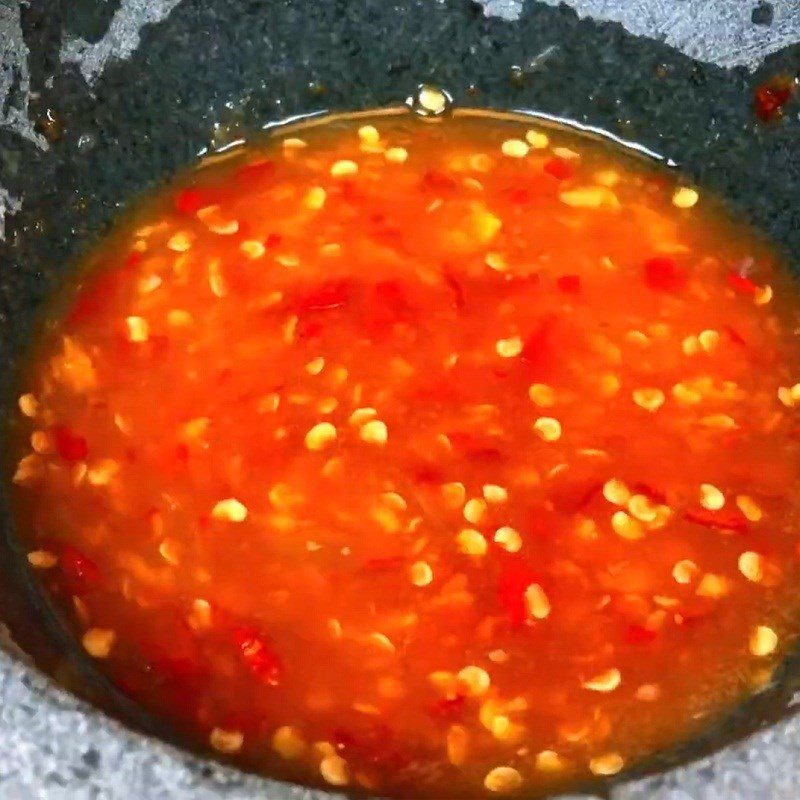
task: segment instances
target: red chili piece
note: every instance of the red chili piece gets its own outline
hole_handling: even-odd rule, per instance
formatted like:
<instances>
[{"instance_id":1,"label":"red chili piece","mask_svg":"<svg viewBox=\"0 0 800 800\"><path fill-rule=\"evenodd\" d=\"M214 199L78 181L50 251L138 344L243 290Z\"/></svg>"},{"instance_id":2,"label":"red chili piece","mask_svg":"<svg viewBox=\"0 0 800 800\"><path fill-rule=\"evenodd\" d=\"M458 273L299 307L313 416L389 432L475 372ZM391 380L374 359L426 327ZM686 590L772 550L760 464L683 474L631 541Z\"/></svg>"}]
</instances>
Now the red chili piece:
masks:
<instances>
[{"instance_id":1,"label":"red chili piece","mask_svg":"<svg viewBox=\"0 0 800 800\"><path fill-rule=\"evenodd\" d=\"M279 656L272 650L265 637L260 634L258 630L250 626L239 626L234 630L233 637L251 671L260 679L273 686L279 683L282 670L282 665Z\"/></svg>"},{"instance_id":2,"label":"red chili piece","mask_svg":"<svg viewBox=\"0 0 800 800\"><path fill-rule=\"evenodd\" d=\"M422 183L423 187L439 191L451 190L456 188L457 183L454 179L442 172L435 170L429 170L422 176Z\"/></svg>"},{"instance_id":3,"label":"red chili piece","mask_svg":"<svg viewBox=\"0 0 800 800\"><path fill-rule=\"evenodd\" d=\"M684 516L687 521L697 524L710 529L721 530L744 531L748 526L747 520L741 512L728 510L722 511L709 511L705 509L697 508L686 512Z\"/></svg>"},{"instance_id":4,"label":"red chili piece","mask_svg":"<svg viewBox=\"0 0 800 800\"><path fill-rule=\"evenodd\" d=\"M451 698L444 698L439 700L431 706L430 711L431 716L437 719L449 722L455 722L462 719L465 710L466 696L459 694Z\"/></svg>"},{"instance_id":5,"label":"red chili piece","mask_svg":"<svg viewBox=\"0 0 800 800\"><path fill-rule=\"evenodd\" d=\"M391 556L389 557L371 558L366 561L364 565L364 570L370 572L388 572L398 570L405 562L404 556Z\"/></svg>"},{"instance_id":6,"label":"red chili piece","mask_svg":"<svg viewBox=\"0 0 800 800\"><path fill-rule=\"evenodd\" d=\"M375 285L369 293L364 318L364 325L368 335L374 339L386 337L397 323L407 320L412 316L412 307L402 286L398 281L384 281Z\"/></svg>"},{"instance_id":7,"label":"red chili piece","mask_svg":"<svg viewBox=\"0 0 800 800\"><path fill-rule=\"evenodd\" d=\"M102 579L102 573L97 564L70 545L64 545L59 554L59 564L67 592L71 595L81 596L97 588Z\"/></svg>"},{"instance_id":8,"label":"red chili piece","mask_svg":"<svg viewBox=\"0 0 800 800\"><path fill-rule=\"evenodd\" d=\"M793 80L785 76L778 76L757 87L754 97L754 110L759 119L764 122L769 122L782 115L784 106L791 98L795 90L796 86Z\"/></svg>"},{"instance_id":9,"label":"red chili piece","mask_svg":"<svg viewBox=\"0 0 800 800\"><path fill-rule=\"evenodd\" d=\"M195 188L185 188L176 195L174 204L177 211L182 214L193 215L201 208L211 205L213 202L207 190Z\"/></svg>"},{"instance_id":10,"label":"red chili piece","mask_svg":"<svg viewBox=\"0 0 800 800\"><path fill-rule=\"evenodd\" d=\"M576 294L581 292L581 278L577 275L564 275L557 279L556 283L559 290L565 293Z\"/></svg>"},{"instance_id":11,"label":"red chili piece","mask_svg":"<svg viewBox=\"0 0 800 800\"><path fill-rule=\"evenodd\" d=\"M567 160L558 157L547 160L543 166L543 172L560 181L567 180L574 176L574 170Z\"/></svg>"},{"instance_id":12,"label":"red chili piece","mask_svg":"<svg viewBox=\"0 0 800 800\"><path fill-rule=\"evenodd\" d=\"M320 285L299 298L297 305L298 311L303 312L335 309L346 305L351 296L352 286L348 281L335 281Z\"/></svg>"},{"instance_id":13,"label":"red chili piece","mask_svg":"<svg viewBox=\"0 0 800 800\"><path fill-rule=\"evenodd\" d=\"M667 257L654 257L645 262L644 266L646 282L650 288L657 291L672 292L677 292L683 289L687 282L687 275L684 269L678 266L674 259Z\"/></svg>"},{"instance_id":14,"label":"red chili piece","mask_svg":"<svg viewBox=\"0 0 800 800\"><path fill-rule=\"evenodd\" d=\"M466 297L463 285L448 271L444 271L444 277L445 281L453 296L453 304L459 311L464 309L466 306Z\"/></svg>"},{"instance_id":15,"label":"red chili piece","mask_svg":"<svg viewBox=\"0 0 800 800\"><path fill-rule=\"evenodd\" d=\"M750 278L735 272L728 273L727 280L729 285L737 291L746 294L752 294L756 291L757 285Z\"/></svg>"},{"instance_id":16,"label":"red chili piece","mask_svg":"<svg viewBox=\"0 0 800 800\"><path fill-rule=\"evenodd\" d=\"M655 640L657 636L657 632L640 625L629 625L626 631L625 638L628 643L639 645L640 644L648 644Z\"/></svg>"},{"instance_id":17,"label":"red chili piece","mask_svg":"<svg viewBox=\"0 0 800 800\"><path fill-rule=\"evenodd\" d=\"M54 439L54 444L56 451L61 458L71 463L84 460L88 454L88 445L85 438L72 432L66 425L57 425L52 428L52 432Z\"/></svg>"},{"instance_id":18,"label":"red chili piece","mask_svg":"<svg viewBox=\"0 0 800 800\"><path fill-rule=\"evenodd\" d=\"M522 626L527 616L527 605L525 599L525 591L531 584L536 582L536 574L528 564L517 559L509 559L503 564L497 588L498 600L507 613L512 629Z\"/></svg>"}]
</instances>

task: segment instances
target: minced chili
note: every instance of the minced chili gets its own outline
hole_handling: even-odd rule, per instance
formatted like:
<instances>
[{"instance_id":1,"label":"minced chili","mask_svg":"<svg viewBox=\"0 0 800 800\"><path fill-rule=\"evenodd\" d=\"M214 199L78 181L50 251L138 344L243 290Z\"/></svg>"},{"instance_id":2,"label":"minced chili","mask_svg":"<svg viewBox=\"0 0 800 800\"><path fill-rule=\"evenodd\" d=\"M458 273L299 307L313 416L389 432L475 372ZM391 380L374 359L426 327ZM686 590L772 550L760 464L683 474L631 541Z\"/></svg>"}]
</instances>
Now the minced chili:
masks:
<instances>
[{"instance_id":1,"label":"minced chili","mask_svg":"<svg viewBox=\"0 0 800 800\"><path fill-rule=\"evenodd\" d=\"M529 120L460 113L433 122L383 114L298 127L216 156L144 202L90 254L67 307L53 312L25 376L16 471L19 528L43 584L64 607L86 650L126 693L208 746L272 775L410 797L472 796L562 785L588 775L608 776L695 732L740 698L764 685L797 631L800 359L797 296L771 249L694 187L622 148Z\"/></svg>"}]
</instances>

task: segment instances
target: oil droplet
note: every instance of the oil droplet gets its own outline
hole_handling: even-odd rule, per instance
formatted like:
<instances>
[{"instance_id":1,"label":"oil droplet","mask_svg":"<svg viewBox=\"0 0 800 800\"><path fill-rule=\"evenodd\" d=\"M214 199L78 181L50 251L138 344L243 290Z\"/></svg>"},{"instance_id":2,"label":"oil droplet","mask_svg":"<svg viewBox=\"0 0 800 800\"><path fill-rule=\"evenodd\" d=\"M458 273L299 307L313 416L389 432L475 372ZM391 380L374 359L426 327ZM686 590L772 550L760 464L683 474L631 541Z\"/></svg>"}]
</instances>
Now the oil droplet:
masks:
<instances>
[{"instance_id":1,"label":"oil droplet","mask_svg":"<svg viewBox=\"0 0 800 800\"><path fill-rule=\"evenodd\" d=\"M442 88L429 84L420 84L414 95L408 98L407 104L412 111L419 116L428 119L440 118L446 116L452 111L453 101L451 95Z\"/></svg>"}]
</instances>

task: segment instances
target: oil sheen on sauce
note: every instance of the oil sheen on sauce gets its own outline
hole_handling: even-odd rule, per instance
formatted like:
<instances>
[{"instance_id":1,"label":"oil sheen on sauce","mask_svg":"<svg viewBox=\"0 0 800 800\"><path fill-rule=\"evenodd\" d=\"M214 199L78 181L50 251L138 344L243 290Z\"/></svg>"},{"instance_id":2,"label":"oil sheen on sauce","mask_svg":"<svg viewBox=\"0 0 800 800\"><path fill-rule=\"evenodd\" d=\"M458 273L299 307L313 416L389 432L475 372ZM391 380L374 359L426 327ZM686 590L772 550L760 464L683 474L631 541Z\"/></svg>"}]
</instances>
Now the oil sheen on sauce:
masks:
<instances>
[{"instance_id":1,"label":"oil sheen on sauce","mask_svg":"<svg viewBox=\"0 0 800 800\"><path fill-rule=\"evenodd\" d=\"M31 359L19 405L15 475L19 529L41 582L59 603L89 655L128 694L193 739L251 768L294 780L404 797L471 797L547 790L587 777L614 775L651 753L689 737L748 694L764 686L797 632L800 468L798 297L770 249L696 190L619 147L537 120L462 112L427 122L406 112L330 120L287 129L209 160L145 202L88 256L78 285L50 320Z\"/></svg>"}]
</instances>

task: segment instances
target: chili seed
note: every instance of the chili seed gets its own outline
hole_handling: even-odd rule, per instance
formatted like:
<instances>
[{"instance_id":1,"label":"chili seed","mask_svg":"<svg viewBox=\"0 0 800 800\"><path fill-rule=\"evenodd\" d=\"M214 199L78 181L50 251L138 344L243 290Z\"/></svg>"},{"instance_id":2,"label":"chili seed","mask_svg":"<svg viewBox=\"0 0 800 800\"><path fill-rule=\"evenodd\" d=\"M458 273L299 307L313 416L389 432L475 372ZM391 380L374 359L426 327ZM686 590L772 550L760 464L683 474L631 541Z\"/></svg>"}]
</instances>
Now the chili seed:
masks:
<instances>
[{"instance_id":1,"label":"chili seed","mask_svg":"<svg viewBox=\"0 0 800 800\"><path fill-rule=\"evenodd\" d=\"M49 569L54 567L58 562L58 558L55 554L45 550L35 550L28 552L27 557L28 563L33 567L37 569Z\"/></svg>"},{"instance_id":2,"label":"chili seed","mask_svg":"<svg viewBox=\"0 0 800 800\"><path fill-rule=\"evenodd\" d=\"M82 643L84 648L93 658L104 659L108 657L116 639L116 633L112 630L101 628L90 628L84 634L82 638Z\"/></svg>"},{"instance_id":3,"label":"chili seed","mask_svg":"<svg viewBox=\"0 0 800 800\"><path fill-rule=\"evenodd\" d=\"M240 731L217 728L213 728L209 736L209 743L213 749L225 754L233 754L240 751L244 742L244 736Z\"/></svg>"},{"instance_id":4,"label":"chili seed","mask_svg":"<svg viewBox=\"0 0 800 800\"><path fill-rule=\"evenodd\" d=\"M306 433L305 440L305 444L306 448L312 451L321 451L331 446L337 440L337 430L330 422L322 422L315 425Z\"/></svg>"},{"instance_id":5,"label":"chili seed","mask_svg":"<svg viewBox=\"0 0 800 800\"><path fill-rule=\"evenodd\" d=\"M212 516L214 519L236 523L244 522L247 517L248 511L245 505L235 498L229 498L217 502L212 510Z\"/></svg>"},{"instance_id":6,"label":"chili seed","mask_svg":"<svg viewBox=\"0 0 800 800\"><path fill-rule=\"evenodd\" d=\"M592 773L599 776L611 776L620 772L624 766L624 759L617 753L608 753L591 758L589 762L589 768Z\"/></svg>"},{"instance_id":7,"label":"chili seed","mask_svg":"<svg viewBox=\"0 0 800 800\"><path fill-rule=\"evenodd\" d=\"M750 637L749 646L750 652L757 657L765 657L770 655L775 652L778 646L778 636L769 626L759 625L753 631Z\"/></svg>"},{"instance_id":8,"label":"chili seed","mask_svg":"<svg viewBox=\"0 0 800 800\"><path fill-rule=\"evenodd\" d=\"M764 573L763 566L763 560L761 555L752 551L746 551L741 553L738 559L738 568L742 575L748 580L756 583L761 581Z\"/></svg>"},{"instance_id":9,"label":"chili seed","mask_svg":"<svg viewBox=\"0 0 800 800\"><path fill-rule=\"evenodd\" d=\"M685 209L691 208L696 205L699 199L699 193L694 189L687 187L678 187L672 197L672 204L678 208Z\"/></svg>"},{"instance_id":10,"label":"chili seed","mask_svg":"<svg viewBox=\"0 0 800 800\"><path fill-rule=\"evenodd\" d=\"M336 178L351 177L357 174L359 170L358 164L351 160L344 159L335 162L331 167L330 172L331 176Z\"/></svg>"},{"instance_id":11,"label":"chili seed","mask_svg":"<svg viewBox=\"0 0 800 800\"><path fill-rule=\"evenodd\" d=\"M535 619L540 620L546 619L550 615L551 609L550 601L543 588L538 584L535 583L528 586L525 592L525 600L528 614Z\"/></svg>"},{"instance_id":12,"label":"chili seed","mask_svg":"<svg viewBox=\"0 0 800 800\"><path fill-rule=\"evenodd\" d=\"M533 423L533 430L538 434L540 438L546 442L552 442L556 441L561 437L562 431L561 425L559 421L550 417L540 417Z\"/></svg>"},{"instance_id":13,"label":"chili seed","mask_svg":"<svg viewBox=\"0 0 800 800\"><path fill-rule=\"evenodd\" d=\"M279 728L275 731L272 737L272 748L283 758L287 760L295 760L301 758L305 753L307 749L307 743L297 729L288 725Z\"/></svg>"},{"instance_id":14,"label":"chili seed","mask_svg":"<svg viewBox=\"0 0 800 800\"><path fill-rule=\"evenodd\" d=\"M320 773L323 779L328 783L335 786L343 786L347 785L350 779L349 767L345 759L335 754L325 756L320 763Z\"/></svg>"},{"instance_id":15,"label":"chili seed","mask_svg":"<svg viewBox=\"0 0 800 800\"><path fill-rule=\"evenodd\" d=\"M509 139L502 142L501 151L505 156L513 158L524 158L529 153L529 145L524 141L520 139Z\"/></svg>"},{"instance_id":16,"label":"chili seed","mask_svg":"<svg viewBox=\"0 0 800 800\"><path fill-rule=\"evenodd\" d=\"M522 777L516 769L506 766L500 766L491 770L484 778L484 785L487 790L494 793L510 793L516 791L521 787L523 782Z\"/></svg>"},{"instance_id":17,"label":"chili seed","mask_svg":"<svg viewBox=\"0 0 800 800\"><path fill-rule=\"evenodd\" d=\"M388 439L388 430L386 424L379 420L370 420L361 427L360 433L360 437L364 442L381 446L385 445Z\"/></svg>"}]
</instances>

